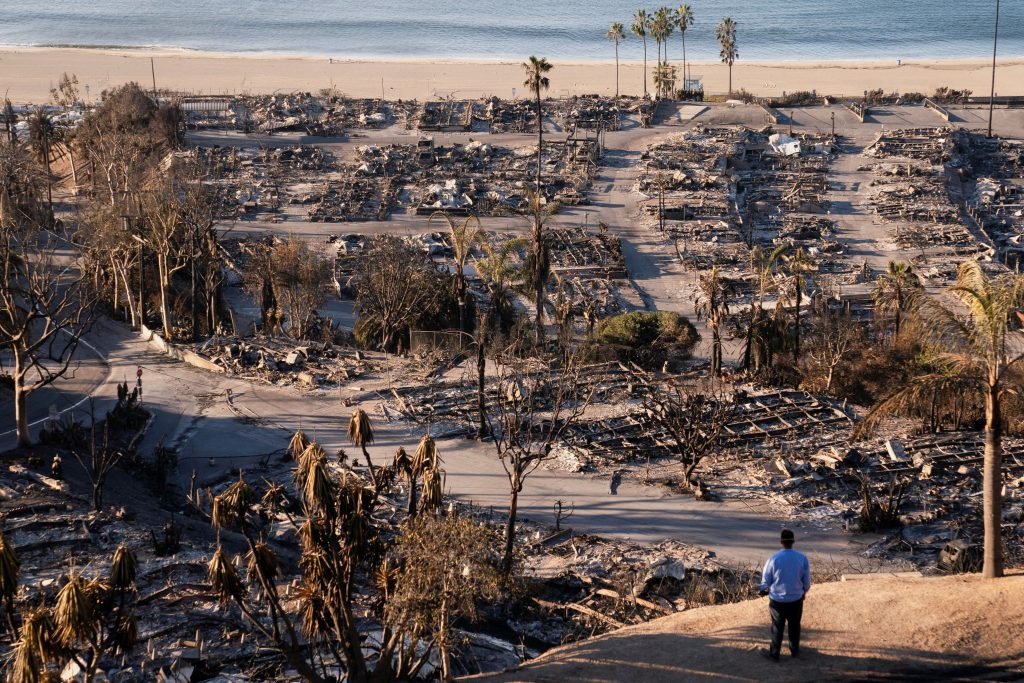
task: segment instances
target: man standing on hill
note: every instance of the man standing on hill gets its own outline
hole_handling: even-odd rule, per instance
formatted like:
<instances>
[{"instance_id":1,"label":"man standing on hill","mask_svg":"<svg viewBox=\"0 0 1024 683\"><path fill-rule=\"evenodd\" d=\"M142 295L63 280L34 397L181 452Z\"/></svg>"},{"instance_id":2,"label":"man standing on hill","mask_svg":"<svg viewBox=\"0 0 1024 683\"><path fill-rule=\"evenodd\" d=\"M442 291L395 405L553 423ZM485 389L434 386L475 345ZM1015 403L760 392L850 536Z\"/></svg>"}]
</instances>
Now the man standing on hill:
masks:
<instances>
[{"instance_id":1,"label":"man standing on hill","mask_svg":"<svg viewBox=\"0 0 1024 683\"><path fill-rule=\"evenodd\" d=\"M805 555L793 549L795 538L793 531L784 528L781 533L781 544L784 548L772 555L765 564L759 589L759 595L770 597L769 607L772 639L766 656L775 661L779 661L784 630L788 621L790 650L793 657L799 657L800 629L804 598L811 586L809 561Z\"/></svg>"}]
</instances>

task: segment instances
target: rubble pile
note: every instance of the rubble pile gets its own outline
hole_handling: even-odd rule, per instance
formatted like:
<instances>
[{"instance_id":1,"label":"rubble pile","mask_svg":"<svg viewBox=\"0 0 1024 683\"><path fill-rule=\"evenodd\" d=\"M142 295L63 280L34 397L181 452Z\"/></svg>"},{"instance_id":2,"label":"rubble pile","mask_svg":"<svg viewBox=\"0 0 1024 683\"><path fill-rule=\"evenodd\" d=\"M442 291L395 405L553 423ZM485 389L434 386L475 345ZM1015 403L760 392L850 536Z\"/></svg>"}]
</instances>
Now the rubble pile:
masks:
<instances>
[{"instance_id":1,"label":"rubble pile","mask_svg":"<svg viewBox=\"0 0 1024 683\"><path fill-rule=\"evenodd\" d=\"M235 220L245 215L251 217L266 210L276 214L285 203L302 202L309 185L331 175L336 169L334 158L320 147L301 145L296 147L196 147L193 153L206 171L206 182L217 198L217 218L225 220Z\"/></svg>"},{"instance_id":2,"label":"rubble pile","mask_svg":"<svg viewBox=\"0 0 1024 683\"><path fill-rule=\"evenodd\" d=\"M695 270L707 270L716 265L722 277L736 285L732 293L743 300L751 290L748 268L750 249L757 245L768 252L782 244L800 247L813 258L816 270L839 281L854 281L856 276L842 257L841 245L830 235L836 223L828 217L828 172L836 153L830 136L814 134L788 135L774 132L771 127L758 131L738 126L709 127L697 126L691 131L669 137L665 142L652 146L643 156L647 163L635 189L645 197L641 206L650 223L672 241L677 257Z\"/></svg>"},{"instance_id":3,"label":"rubble pile","mask_svg":"<svg viewBox=\"0 0 1024 683\"><path fill-rule=\"evenodd\" d=\"M431 131L468 131L472 129L475 115L475 103L471 101L442 100L425 102L419 112L414 125L420 130Z\"/></svg>"},{"instance_id":4,"label":"rubble pile","mask_svg":"<svg viewBox=\"0 0 1024 683\"><path fill-rule=\"evenodd\" d=\"M864 151L865 155L881 159L907 159L927 162L933 166L940 166L951 159L953 151L952 128L908 128L891 130L881 133L876 141Z\"/></svg>"},{"instance_id":5,"label":"rubble pile","mask_svg":"<svg viewBox=\"0 0 1024 683\"><path fill-rule=\"evenodd\" d=\"M448 429L446 436L461 434L475 434L479 423L477 396L477 383L459 381L435 384L431 386L408 386L393 388L389 407L406 419L416 422L444 423ZM617 362L587 365L582 371L580 382L593 392L592 402L605 402L614 403L629 399L633 394L633 385L630 373ZM488 396L496 396L500 389L488 381L485 391Z\"/></svg>"},{"instance_id":6,"label":"rubble pile","mask_svg":"<svg viewBox=\"0 0 1024 683\"><path fill-rule=\"evenodd\" d=\"M306 93L295 93L287 95L271 95L249 96L240 99L244 108L238 122L241 130L266 132L301 131L311 135L339 135L348 129L359 128L382 128L392 123L403 113L400 102L397 111L393 111L391 103L377 99L350 99L335 93L323 92L318 95Z\"/></svg>"},{"instance_id":7,"label":"rubble pile","mask_svg":"<svg viewBox=\"0 0 1024 683\"><path fill-rule=\"evenodd\" d=\"M551 269L555 276L556 283L561 285L561 295L567 297L574 314L601 318L620 313L623 308L618 289L623 284L614 282L629 279L619 238L602 231L595 234L587 232L582 226L571 227L558 227L549 229Z\"/></svg>"},{"instance_id":8,"label":"rubble pile","mask_svg":"<svg viewBox=\"0 0 1024 683\"><path fill-rule=\"evenodd\" d=\"M524 133L536 130L536 107L534 102L526 99L509 101L493 97L484 106L484 120L488 121L491 133Z\"/></svg>"},{"instance_id":9,"label":"rubble pile","mask_svg":"<svg viewBox=\"0 0 1024 683\"><path fill-rule=\"evenodd\" d=\"M963 175L965 204L967 211L978 225L995 244L1007 265L1012 267L1019 262L1024 251L1024 154L1024 143L996 138L992 139L966 130L958 130L954 134Z\"/></svg>"},{"instance_id":10,"label":"rubble pile","mask_svg":"<svg viewBox=\"0 0 1024 683\"><path fill-rule=\"evenodd\" d=\"M724 427L720 449L755 449L762 445L775 446L779 440L795 438L813 440L840 433L846 433L852 422L851 414L842 406L833 400L793 390L740 397L735 415ZM672 455L674 446L670 438L637 404L623 415L578 421L567 430L565 443L575 454L584 469L598 469L611 463L652 462Z\"/></svg>"},{"instance_id":11,"label":"rubble pile","mask_svg":"<svg viewBox=\"0 0 1024 683\"><path fill-rule=\"evenodd\" d=\"M528 193L533 187L536 169L536 147L512 148L496 146L479 141L448 147L434 146L432 140L422 140L417 148L417 169L409 175L408 181L414 184L413 192L419 197L416 212L423 215L443 211L456 215L501 216L526 213L528 207ZM545 142L543 159L545 200L568 204L580 203L589 187L595 170L593 163L581 162L575 157L569 144L558 142Z\"/></svg>"},{"instance_id":12,"label":"rubble pile","mask_svg":"<svg viewBox=\"0 0 1024 683\"><path fill-rule=\"evenodd\" d=\"M873 211L881 220L894 226L894 239L901 248L936 249L948 251L959 257L976 254L984 249L972 235L962 221L959 209L950 198L950 182L944 166L921 164L912 157L902 160L892 160L870 166L874 174L869 201Z\"/></svg>"},{"instance_id":13,"label":"rubble pile","mask_svg":"<svg viewBox=\"0 0 1024 683\"><path fill-rule=\"evenodd\" d=\"M604 131L618 131L621 125L622 113L614 98L607 98L596 96L583 96L557 100L554 102L555 110L553 116L561 125L564 130L583 129L592 129Z\"/></svg>"},{"instance_id":14,"label":"rubble pile","mask_svg":"<svg viewBox=\"0 0 1024 683\"><path fill-rule=\"evenodd\" d=\"M254 338L213 338L196 346L196 351L212 357L213 362L223 367L231 374L278 384L299 384L309 387L336 385L377 371L378 363L367 358L362 352L328 342L297 342L291 338L259 336Z\"/></svg>"},{"instance_id":15,"label":"rubble pile","mask_svg":"<svg viewBox=\"0 0 1024 683\"><path fill-rule=\"evenodd\" d=\"M982 536L981 483L984 440L981 434L972 431L947 434L919 436L904 440L890 440L859 448L837 445L820 450L803 459L783 461L773 474L772 483L795 508L818 508L818 513L843 518L852 529L864 504L863 482L870 484L873 496L887 496L890 486L903 487L898 521L901 526L888 531L883 539L872 547L871 555L907 557L920 566L934 566L949 543L958 542L971 546L980 545ZM1024 439L1003 438L1004 511L1003 516L1004 535L1011 553L1018 553L1024 545L1024 517L1021 506L1024 495Z\"/></svg>"}]
</instances>

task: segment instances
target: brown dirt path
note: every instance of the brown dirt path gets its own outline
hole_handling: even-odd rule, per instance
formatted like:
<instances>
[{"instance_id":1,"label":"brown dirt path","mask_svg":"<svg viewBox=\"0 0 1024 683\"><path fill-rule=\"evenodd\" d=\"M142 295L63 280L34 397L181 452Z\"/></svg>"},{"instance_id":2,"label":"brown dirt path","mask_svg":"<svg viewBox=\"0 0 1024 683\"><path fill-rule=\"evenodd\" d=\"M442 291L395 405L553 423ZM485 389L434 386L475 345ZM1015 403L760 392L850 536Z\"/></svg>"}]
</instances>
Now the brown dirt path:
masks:
<instances>
[{"instance_id":1,"label":"brown dirt path","mask_svg":"<svg viewBox=\"0 0 1024 683\"><path fill-rule=\"evenodd\" d=\"M1003 579L983 582L977 575L934 578L915 578L888 576L814 586L808 596L803 619L804 635L800 660L784 656L779 664L762 657L768 635L767 599L688 611L550 651L518 671L474 678L497 682L544 681L604 682L759 681L933 680L1024 680L1024 572Z\"/></svg>"}]
</instances>

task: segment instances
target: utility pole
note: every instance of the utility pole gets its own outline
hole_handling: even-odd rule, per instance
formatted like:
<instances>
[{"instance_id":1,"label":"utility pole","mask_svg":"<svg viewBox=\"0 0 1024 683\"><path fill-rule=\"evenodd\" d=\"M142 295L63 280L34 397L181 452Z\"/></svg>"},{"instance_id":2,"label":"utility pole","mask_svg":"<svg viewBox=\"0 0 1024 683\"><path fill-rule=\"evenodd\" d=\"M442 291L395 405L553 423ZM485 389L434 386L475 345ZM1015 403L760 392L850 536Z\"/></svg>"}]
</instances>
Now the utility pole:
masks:
<instances>
[{"instance_id":1,"label":"utility pole","mask_svg":"<svg viewBox=\"0 0 1024 683\"><path fill-rule=\"evenodd\" d=\"M996 0L996 9L993 48L992 75L991 83L990 104L988 131L988 138L992 138L993 132L993 120L994 98L996 63L998 35L1000 8L1000 0Z\"/></svg>"},{"instance_id":2,"label":"utility pole","mask_svg":"<svg viewBox=\"0 0 1024 683\"><path fill-rule=\"evenodd\" d=\"M834 111L830 113L832 114L831 115L832 136L834 139L835 135L835 113Z\"/></svg>"},{"instance_id":3,"label":"utility pole","mask_svg":"<svg viewBox=\"0 0 1024 683\"><path fill-rule=\"evenodd\" d=\"M150 58L151 66L151 71L153 90L153 96L155 100L157 94L157 90L155 76L155 71L154 58L152 57Z\"/></svg>"}]
</instances>

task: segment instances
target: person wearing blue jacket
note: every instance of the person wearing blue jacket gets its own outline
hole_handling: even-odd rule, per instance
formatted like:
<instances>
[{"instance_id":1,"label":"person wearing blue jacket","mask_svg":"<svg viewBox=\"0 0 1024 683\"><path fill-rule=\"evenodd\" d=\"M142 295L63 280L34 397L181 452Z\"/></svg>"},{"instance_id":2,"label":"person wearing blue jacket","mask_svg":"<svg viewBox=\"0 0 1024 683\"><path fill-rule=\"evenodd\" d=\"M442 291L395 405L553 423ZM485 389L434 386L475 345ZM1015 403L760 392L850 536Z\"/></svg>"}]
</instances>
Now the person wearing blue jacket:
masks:
<instances>
[{"instance_id":1,"label":"person wearing blue jacket","mask_svg":"<svg viewBox=\"0 0 1024 683\"><path fill-rule=\"evenodd\" d=\"M775 661L779 661L784 630L788 624L790 650L793 657L798 657L800 649L800 628L804 599L811 586L810 568L808 558L802 553L793 549L795 538L793 531L783 528L780 539L783 549L772 555L765 564L759 589L760 596L769 596L769 609L771 621L771 643L766 656Z\"/></svg>"}]
</instances>

